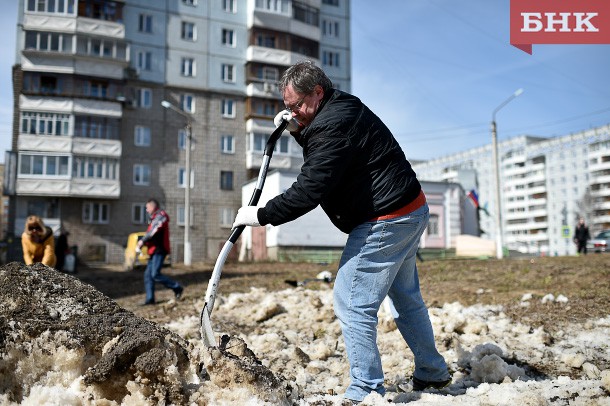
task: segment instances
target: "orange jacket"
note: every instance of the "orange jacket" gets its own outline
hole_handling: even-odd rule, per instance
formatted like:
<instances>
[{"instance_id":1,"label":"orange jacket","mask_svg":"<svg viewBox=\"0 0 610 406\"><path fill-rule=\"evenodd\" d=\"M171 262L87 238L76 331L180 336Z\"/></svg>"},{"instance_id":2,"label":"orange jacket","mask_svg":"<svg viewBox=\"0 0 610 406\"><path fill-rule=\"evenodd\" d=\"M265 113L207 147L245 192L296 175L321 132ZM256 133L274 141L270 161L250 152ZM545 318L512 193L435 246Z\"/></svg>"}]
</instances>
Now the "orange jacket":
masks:
<instances>
[{"instance_id":1,"label":"orange jacket","mask_svg":"<svg viewBox=\"0 0 610 406\"><path fill-rule=\"evenodd\" d=\"M54 238L52 230L48 227L46 227L45 233L42 237L40 242L33 241L28 234L24 232L21 237L24 257L24 262L28 265L39 262L51 267L55 267L56 263L56 257L54 251Z\"/></svg>"}]
</instances>

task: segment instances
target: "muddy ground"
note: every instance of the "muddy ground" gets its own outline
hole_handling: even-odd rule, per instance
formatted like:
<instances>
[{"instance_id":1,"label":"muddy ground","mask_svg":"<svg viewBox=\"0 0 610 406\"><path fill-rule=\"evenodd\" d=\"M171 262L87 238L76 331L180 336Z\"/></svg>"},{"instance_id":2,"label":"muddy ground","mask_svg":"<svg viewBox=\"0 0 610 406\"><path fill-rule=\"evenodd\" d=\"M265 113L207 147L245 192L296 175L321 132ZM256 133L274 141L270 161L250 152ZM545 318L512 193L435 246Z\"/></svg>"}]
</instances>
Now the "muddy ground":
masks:
<instances>
[{"instance_id":1,"label":"muddy ground","mask_svg":"<svg viewBox=\"0 0 610 406\"><path fill-rule=\"evenodd\" d=\"M578 257L551 257L527 259L481 260L428 260L418 263L422 293L429 307L441 306L445 303L458 302L465 306L476 304L497 304L505 306L505 312L516 321L535 327L543 326L546 331L552 332L562 328L566 323L574 323L610 315L610 254L591 254ZM156 297L158 304L154 306L140 306L144 302L143 285L143 270L125 272L118 266L107 266L99 268L80 268L76 276L116 301L121 306L151 321L163 324L180 317L199 314L200 309L194 306L195 301L203 298L213 268L211 264L196 264L188 269L179 264L163 270L165 274L177 280L186 287L182 301L173 301L173 292L158 285ZM247 292L253 287L274 291L289 288L286 280L301 281L308 278L313 278L321 271L328 270L335 274L337 270L337 264L324 264L263 262L259 263L229 263L225 265L220 282L219 295L226 295L233 292ZM527 307L520 306L521 297L528 293L540 298L549 294L566 296L570 301L562 312L553 311L552 303L536 301ZM304 286L308 289L318 289L322 287L317 281Z\"/></svg>"}]
</instances>

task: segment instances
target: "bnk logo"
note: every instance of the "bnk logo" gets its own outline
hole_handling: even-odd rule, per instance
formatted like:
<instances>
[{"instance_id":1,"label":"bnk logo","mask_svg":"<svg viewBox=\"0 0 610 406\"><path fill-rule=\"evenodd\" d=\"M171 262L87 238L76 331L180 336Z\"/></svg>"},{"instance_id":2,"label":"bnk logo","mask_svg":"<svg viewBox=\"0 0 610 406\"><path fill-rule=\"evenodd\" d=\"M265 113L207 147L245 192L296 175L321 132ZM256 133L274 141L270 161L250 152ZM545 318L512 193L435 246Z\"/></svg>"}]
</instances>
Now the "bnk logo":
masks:
<instances>
[{"instance_id":1,"label":"bnk logo","mask_svg":"<svg viewBox=\"0 0 610 406\"><path fill-rule=\"evenodd\" d=\"M512 45L530 54L532 53L532 44L610 44L610 0L510 0L510 41Z\"/></svg>"}]
</instances>

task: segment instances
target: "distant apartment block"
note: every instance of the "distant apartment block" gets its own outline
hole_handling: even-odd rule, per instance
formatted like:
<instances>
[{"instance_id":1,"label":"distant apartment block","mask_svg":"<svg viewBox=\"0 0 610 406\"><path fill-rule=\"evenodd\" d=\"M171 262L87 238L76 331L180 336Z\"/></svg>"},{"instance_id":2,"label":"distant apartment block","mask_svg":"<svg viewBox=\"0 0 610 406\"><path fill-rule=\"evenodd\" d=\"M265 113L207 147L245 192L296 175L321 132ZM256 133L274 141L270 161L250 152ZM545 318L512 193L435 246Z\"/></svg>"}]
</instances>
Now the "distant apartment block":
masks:
<instances>
[{"instance_id":1,"label":"distant apartment block","mask_svg":"<svg viewBox=\"0 0 610 406\"><path fill-rule=\"evenodd\" d=\"M37 213L54 229L62 226L71 232L71 243L77 244L82 261L121 263L127 234L146 229L145 200L156 197L171 216L172 261L182 262L184 226L189 223L194 262L214 259L228 234L235 214L241 203L241 185L258 173L263 147L273 128L273 116L284 107L276 82L287 67L301 59L313 59L327 72L338 89L351 90L350 0L115 0L19 0L16 59L13 71L14 107L12 150L7 152L7 167L16 168L5 176L5 190L10 198L8 232L20 236L26 216ZM271 168L298 169L302 161L301 150L287 133L278 143ZM191 120L192 135L190 185L186 185L186 123ZM185 218L185 187L190 187L190 219ZM165 99L189 117L160 106Z\"/></svg>"},{"instance_id":2,"label":"distant apartment block","mask_svg":"<svg viewBox=\"0 0 610 406\"><path fill-rule=\"evenodd\" d=\"M536 137L520 136L499 142L500 170L501 210L504 246L510 249L526 253L548 255L570 255L577 251L572 239L575 226L579 217L584 217L593 233L610 227L610 124L577 133L549 139ZM484 238L495 240L497 229L493 213L499 208L495 196L491 144L481 147L415 164L414 168L420 180L459 182L467 191L476 189L480 206L485 209L479 216Z\"/></svg>"}]
</instances>

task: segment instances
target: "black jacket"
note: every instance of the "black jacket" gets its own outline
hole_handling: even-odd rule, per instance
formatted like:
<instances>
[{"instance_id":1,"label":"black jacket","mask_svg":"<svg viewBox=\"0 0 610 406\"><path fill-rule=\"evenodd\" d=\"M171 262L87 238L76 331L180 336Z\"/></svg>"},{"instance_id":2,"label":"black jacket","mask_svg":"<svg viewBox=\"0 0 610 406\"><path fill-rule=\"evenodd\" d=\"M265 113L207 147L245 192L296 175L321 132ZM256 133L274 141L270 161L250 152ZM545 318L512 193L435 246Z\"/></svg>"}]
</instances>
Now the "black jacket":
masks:
<instances>
[{"instance_id":1,"label":"black jacket","mask_svg":"<svg viewBox=\"0 0 610 406\"><path fill-rule=\"evenodd\" d=\"M377 216L384 215L404 206L414 200L420 192L421 188L416 176L399 145L383 122L356 97L338 90L330 90L325 96L312 123L299 134L295 134L296 141L303 147L304 163L295 183L282 194L269 201L264 208L259 209L258 218L261 225L269 224L279 225L293 220L321 205L335 226L347 233L360 224Z\"/></svg>"}]
</instances>

